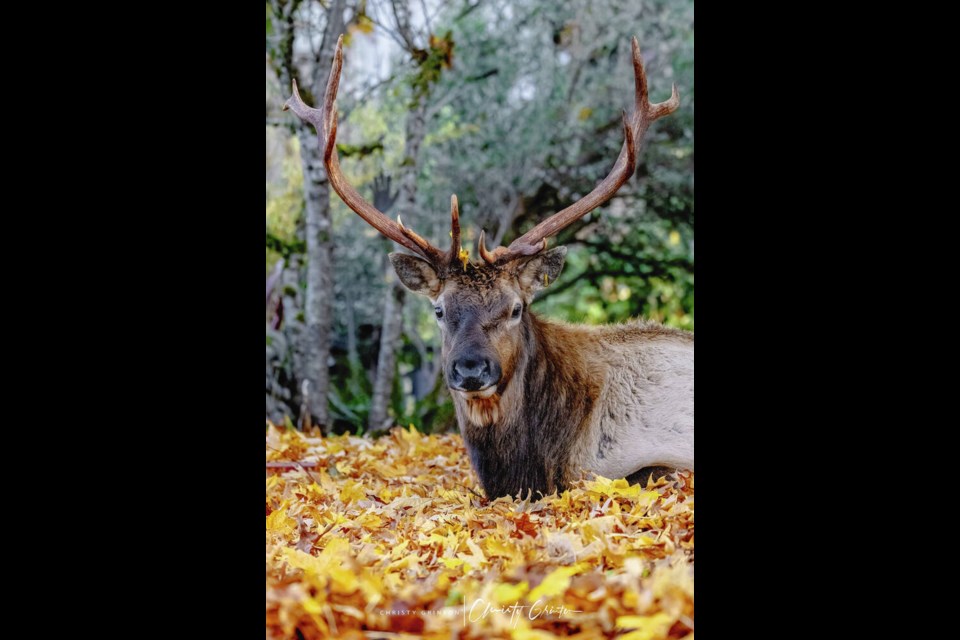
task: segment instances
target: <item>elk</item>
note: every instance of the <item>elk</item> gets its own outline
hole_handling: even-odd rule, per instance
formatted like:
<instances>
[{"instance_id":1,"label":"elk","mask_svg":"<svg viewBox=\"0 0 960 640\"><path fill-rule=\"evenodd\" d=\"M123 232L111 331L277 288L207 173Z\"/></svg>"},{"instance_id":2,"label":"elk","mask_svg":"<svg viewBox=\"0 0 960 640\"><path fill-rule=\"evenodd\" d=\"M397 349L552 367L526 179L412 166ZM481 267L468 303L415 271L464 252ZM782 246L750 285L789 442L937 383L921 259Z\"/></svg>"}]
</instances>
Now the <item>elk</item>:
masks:
<instances>
[{"instance_id":1,"label":"elk","mask_svg":"<svg viewBox=\"0 0 960 640\"><path fill-rule=\"evenodd\" d=\"M371 226L411 252L388 255L401 282L412 291L427 297L433 305L442 337L441 364L470 460L488 497L562 490L585 471L608 477L638 479L637 474L653 467L694 469L694 334L642 320L607 326L574 325L540 318L528 309L537 291L559 276L567 249L561 246L547 250L546 240L611 198L634 173L638 145L650 123L680 107L676 85L668 101L651 104L637 39L631 40L635 82L634 114L623 116L625 141L610 174L582 199L546 219L505 247L487 249L482 231L477 244L479 260L473 262L462 248L457 197L451 196L451 248L442 251L399 221L394 222L364 199L341 173L335 143L337 128L336 97L342 65L342 37L338 43L321 110L303 103L294 80L292 97L283 106L316 128L330 183L345 203Z\"/></svg>"}]
</instances>

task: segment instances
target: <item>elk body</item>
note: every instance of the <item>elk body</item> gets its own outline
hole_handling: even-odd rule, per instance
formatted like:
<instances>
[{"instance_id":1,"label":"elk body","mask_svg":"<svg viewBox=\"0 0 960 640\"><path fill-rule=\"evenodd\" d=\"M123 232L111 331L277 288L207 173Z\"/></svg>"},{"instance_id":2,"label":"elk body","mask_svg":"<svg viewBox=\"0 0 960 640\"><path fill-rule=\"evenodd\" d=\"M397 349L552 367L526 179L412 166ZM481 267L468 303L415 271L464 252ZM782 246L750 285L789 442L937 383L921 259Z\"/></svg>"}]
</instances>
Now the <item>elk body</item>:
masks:
<instances>
[{"instance_id":1,"label":"elk body","mask_svg":"<svg viewBox=\"0 0 960 640\"><path fill-rule=\"evenodd\" d=\"M610 199L635 170L636 147L651 122L678 109L679 99L675 85L670 100L651 105L637 42L631 41L635 78L634 114L624 117L625 142L611 173L584 198L547 219L506 247L487 250L482 232L478 244L479 261L471 263L461 246L457 196L451 197L451 249L442 252L410 229L391 220L363 199L341 174L335 144L337 122L335 101L342 64L342 46L339 42L321 110L303 104L294 81L292 98L284 105L316 127L331 185L350 208L382 233L416 254L392 253L390 259L403 285L432 301L443 340L441 356L444 375L454 403L459 426L472 463L489 497L561 490L586 470L609 478L630 477L651 466L694 469L694 411L693 334L642 321L603 326L574 325L539 318L528 309L536 292L560 274L567 248L546 249L546 239Z\"/></svg>"}]
</instances>

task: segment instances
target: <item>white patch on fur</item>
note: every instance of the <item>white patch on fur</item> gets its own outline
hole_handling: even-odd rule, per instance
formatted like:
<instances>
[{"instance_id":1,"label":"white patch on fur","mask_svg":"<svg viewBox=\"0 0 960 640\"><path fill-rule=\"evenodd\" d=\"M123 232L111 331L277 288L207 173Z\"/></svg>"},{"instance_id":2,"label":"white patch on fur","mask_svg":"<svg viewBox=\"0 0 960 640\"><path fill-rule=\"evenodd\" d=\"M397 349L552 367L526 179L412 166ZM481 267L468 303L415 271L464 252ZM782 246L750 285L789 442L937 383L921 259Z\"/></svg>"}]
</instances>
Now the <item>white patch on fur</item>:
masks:
<instances>
[{"instance_id":1,"label":"white patch on fur","mask_svg":"<svg viewBox=\"0 0 960 640\"><path fill-rule=\"evenodd\" d=\"M694 470L694 350L692 342L661 337L644 341L632 349L611 350L603 395L594 412L588 441L583 443L578 456L583 467L609 478L624 477L642 468L657 465ZM600 456L601 432L609 437Z\"/></svg>"}]
</instances>

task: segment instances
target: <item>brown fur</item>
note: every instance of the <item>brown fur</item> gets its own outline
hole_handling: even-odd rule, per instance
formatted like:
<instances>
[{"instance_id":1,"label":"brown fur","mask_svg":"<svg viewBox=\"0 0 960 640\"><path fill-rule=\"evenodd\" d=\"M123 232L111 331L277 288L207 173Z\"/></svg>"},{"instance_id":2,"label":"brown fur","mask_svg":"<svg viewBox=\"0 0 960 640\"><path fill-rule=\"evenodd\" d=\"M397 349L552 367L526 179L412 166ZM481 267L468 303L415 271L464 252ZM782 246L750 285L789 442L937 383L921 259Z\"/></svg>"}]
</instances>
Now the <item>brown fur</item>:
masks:
<instances>
[{"instance_id":1,"label":"brown fur","mask_svg":"<svg viewBox=\"0 0 960 640\"><path fill-rule=\"evenodd\" d=\"M468 418L472 424L493 424L501 421L501 398L499 394L495 393L492 397L486 398L466 399L466 410Z\"/></svg>"}]
</instances>

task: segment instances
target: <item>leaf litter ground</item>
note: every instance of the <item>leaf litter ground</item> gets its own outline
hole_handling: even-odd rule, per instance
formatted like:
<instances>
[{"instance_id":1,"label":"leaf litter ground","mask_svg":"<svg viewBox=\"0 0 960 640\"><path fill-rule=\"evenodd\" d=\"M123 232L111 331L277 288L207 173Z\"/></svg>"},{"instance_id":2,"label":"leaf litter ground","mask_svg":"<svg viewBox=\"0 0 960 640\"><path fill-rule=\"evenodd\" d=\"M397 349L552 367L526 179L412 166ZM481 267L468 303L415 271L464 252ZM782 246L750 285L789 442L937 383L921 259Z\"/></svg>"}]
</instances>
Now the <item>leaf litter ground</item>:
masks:
<instances>
[{"instance_id":1,"label":"leaf litter ground","mask_svg":"<svg viewBox=\"0 0 960 640\"><path fill-rule=\"evenodd\" d=\"M458 434L426 435L399 427L377 440L346 435L322 438L269 426L266 439L266 626L268 638L511 638L519 640L559 637L641 640L694 637L694 475L679 472L643 487L605 478L582 480L560 495L485 499Z\"/></svg>"}]
</instances>

